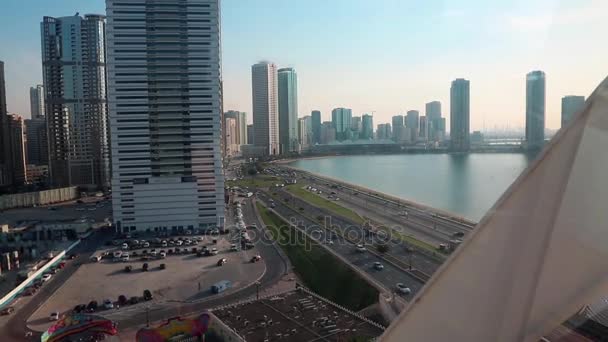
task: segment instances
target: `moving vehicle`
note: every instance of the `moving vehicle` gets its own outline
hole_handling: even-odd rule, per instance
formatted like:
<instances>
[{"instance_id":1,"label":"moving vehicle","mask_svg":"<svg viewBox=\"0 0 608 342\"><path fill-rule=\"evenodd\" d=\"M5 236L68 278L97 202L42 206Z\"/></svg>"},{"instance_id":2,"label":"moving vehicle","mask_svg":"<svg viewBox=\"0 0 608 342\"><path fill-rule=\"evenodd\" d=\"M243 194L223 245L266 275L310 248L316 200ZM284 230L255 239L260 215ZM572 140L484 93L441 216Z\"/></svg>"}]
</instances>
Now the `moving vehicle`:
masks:
<instances>
[{"instance_id":1,"label":"moving vehicle","mask_svg":"<svg viewBox=\"0 0 608 342\"><path fill-rule=\"evenodd\" d=\"M216 294L220 293L226 290L231 288L232 286L231 282L227 280L223 280L211 286L211 291Z\"/></svg>"},{"instance_id":2,"label":"moving vehicle","mask_svg":"<svg viewBox=\"0 0 608 342\"><path fill-rule=\"evenodd\" d=\"M256 255L254 256L250 259L251 264L252 263L253 263L257 262L261 260L261 256L260 255Z\"/></svg>"},{"instance_id":3,"label":"moving vehicle","mask_svg":"<svg viewBox=\"0 0 608 342\"><path fill-rule=\"evenodd\" d=\"M411 289L408 287L407 287L402 283L397 283L396 286L398 292L405 295L409 295L411 293Z\"/></svg>"},{"instance_id":4,"label":"moving vehicle","mask_svg":"<svg viewBox=\"0 0 608 342\"><path fill-rule=\"evenodd\" d=\"M51 279L52 275L50 273L46 273L41 277L43 278L41 278L43 282L45 282Z\"/></svg>"},{"instance_id":5,"label":"moving vehicle","mask_svg":"<svg viewBox=\"0 0 608 342\"><path fill-rule=\"evenodd\" d=\"M9 315L13 313L14 313L15 310L14 307L10 306L4 309L0 312L1 315Z\"/></svg>"},{"instance_id":6,"label":"moving vehicle","mask_svg":"<svg viewBox=\"0 0 608 342\"><path fill-rule=\"evenodd\" d=\"M113 302L109 299L105 299L103 303L105 309L113 309L114 307L114 306Z\"/></svg>"},{"instance_id":7,"label":"moving vehicle","mask_svg":"<svg viewBox=\"0 0 608 342\"><path fill-rule=\"evenodd\" d=\"M365 252L366 250L364 246L365 245L359 244L357 244L356 248L358 252Z\"/></svg>"},{"instance_id":8,"label":"moving vehicle","mask_svg":"<svg viewBox=\"0 0 608 342\"><path fill-rule=\"evenodd\" d=\"M101 259L101 255L94 255L90 257L90 261L93 262L99 262Z\"/></svg>"},{"instance_id":9,"label":"moving vehicle","mask_svg":"<svg viewBox=\"0 0 608 342\"><path fill-rule=\"evenodd\" d=\"M218 260L217 265L218 266L222 266L227 263L227 258L222 258Z\"/></svg>"},{"instance_id":10,"label":"moving vehicle","mask_svg":"<svg viewBox=\"0 0 608 342\"><path fill-rule=\"evenodd\" d=\"M381 270L385 267L379 262L374 262L373 267L375 267L373 268L377 270Z\"/></svg>"},{"instance_id":11,"label":"moving vehicle","mask_svg":"<svg viewBox=\"0 0 608 342\"><path fill-rule=\"evenodd\" d=\"M52 312L49 317L49 320L52 321L58 321L59 319L59 312Z\"/></svg>"}]
</instances>

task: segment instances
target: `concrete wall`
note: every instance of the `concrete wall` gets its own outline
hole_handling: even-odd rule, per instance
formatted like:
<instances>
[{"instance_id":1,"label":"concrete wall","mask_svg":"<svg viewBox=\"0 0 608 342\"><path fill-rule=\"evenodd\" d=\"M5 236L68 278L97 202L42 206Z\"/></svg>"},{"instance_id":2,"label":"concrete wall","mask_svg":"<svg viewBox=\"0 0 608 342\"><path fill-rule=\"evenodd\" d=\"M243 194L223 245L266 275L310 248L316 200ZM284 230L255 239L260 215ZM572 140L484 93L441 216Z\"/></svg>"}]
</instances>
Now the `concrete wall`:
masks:
<instances>
[{"instance_id":1,"label":"concrete wall","mask_svg":"<svg viewBox=\"0 0 608 342\"><path fill-rule=\"evenodd\" d=\"M78 197L77 187L68 187L64 188L61 188L36 192L23 193L0 196L0 210L23 207L31 207L35 205L43 205L71 200L72 200Z\"/></svg>"}]
</instances>

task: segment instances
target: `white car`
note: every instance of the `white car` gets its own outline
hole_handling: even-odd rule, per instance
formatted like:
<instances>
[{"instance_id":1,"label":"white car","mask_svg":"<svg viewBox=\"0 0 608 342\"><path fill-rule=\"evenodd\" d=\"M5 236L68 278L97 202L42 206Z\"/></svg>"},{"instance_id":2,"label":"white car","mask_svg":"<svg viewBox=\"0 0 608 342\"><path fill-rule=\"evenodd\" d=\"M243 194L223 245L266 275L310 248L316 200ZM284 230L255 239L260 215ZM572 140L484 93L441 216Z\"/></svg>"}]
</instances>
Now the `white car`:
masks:
<instances>
[{"instance_id":1,"label":"white car","mask_svg":"<svg viewBox=\"0 0 608 342\"><path fill-rule=\"evenodd\" d=\"M162 258L166 258L166 252L162 252L158 255Z\"/></svg>"},{"instance_id":2,"label":"white car","mask_svg":"<svg viewBox=\"0 0 608 342\"><path fill-rule=\"evenodd\" d=\"M402 283L397 283L396 286L398 292L402 294L407 295L411 294L411 289L407 287Z\"/></svg>"},{"instance_id":3,"label":"white car","mask_svg":"<svg viewBox=\"0 0 608 342\"><path fill-rule=\"evenodd\" d=\"M52 275L48 273L47 273L43 275L41 279L45 282L51 279Z\"/></svg>"},{"instance_id":4,"label":"white car","mask_svg":"<svg viewBox=\"0 0 608 342\"><path fill-rule=\"evenodd\" d=\"M109 299L105 299L103 304L105 309L110 309L114 308L114 306L111 300Z\"/></svg>"},{"instance_id":5,"label":"white car","mask_svg":"<svg viewBox=\"0 0 608 342\"><path fill-rule=\"evenodd\" d=\"M238 248L236 244L231 244L230 248L230 252L231 251L235 252L238 251Z\"/></svg>"},{"instance_id":6,"label":"white car","mask_svg":"<svg viewBox=\"0 0 608 342\"><path fill-rule=\"evenodd\" d=\"M361 244L358 244L356 247L357 251L360 252L364 252L366 251L365 247Z\"/></svg>"},{"instance_id":7,"label":"white car","mask_svg":"<svg viewBox=\"0 0 608 342\"><path fill-rule=\"evenodd\" d=\"M218 248L212 248L211 250L211 254L213 255L217 255L219 253L217 249Z\"/></svg>"},{"instance_id":8,"label":"white car","mask_svg":"<svg viewBox=\"0 0 608 342\"><path fill-rule=\"evenodd\" d=\"M49 317L49 320L52 321L58 321L59 319L59 312L52 312Z\"/></svg>"},{"instance_id":9,"label":"white car","mask_svg":"<svg viewBox=\"0 0 608 342\"><path fill-rule=\"evenodd\" d=\"M128 250L129 248L128 244L127 243L123 243L121 247L123 250Z\"/></svg>"},{"instance_id":10,"label":"white car","mask_svg":"<svg viewBox=\"0 0 608 342\"><path fill-rule=\"evenodd\" d=\"M145 242L143 245L144 248L149 248L150 246L149 242Z\"/></svg>"},{"instance_id":11,"label":"white car","mask_svg":"<svg viewBox=\"0 0 608 342\"><path fill-rule=\"evenodd\" d=\"M379 270L383 270L384 266L379 262L374 262L373 267L375 268L373 269Z\"/></svg>"},{"instance_id":12,"label":"white car","mask_svg":"<svg viewBox=\"0 0 608 342\"><path fill-rule=\"evenodd\" d=\"M129 254L126 253L121 256L121 261L124 262L128 262L130 258Z\"/></svg>"}]
</instances>

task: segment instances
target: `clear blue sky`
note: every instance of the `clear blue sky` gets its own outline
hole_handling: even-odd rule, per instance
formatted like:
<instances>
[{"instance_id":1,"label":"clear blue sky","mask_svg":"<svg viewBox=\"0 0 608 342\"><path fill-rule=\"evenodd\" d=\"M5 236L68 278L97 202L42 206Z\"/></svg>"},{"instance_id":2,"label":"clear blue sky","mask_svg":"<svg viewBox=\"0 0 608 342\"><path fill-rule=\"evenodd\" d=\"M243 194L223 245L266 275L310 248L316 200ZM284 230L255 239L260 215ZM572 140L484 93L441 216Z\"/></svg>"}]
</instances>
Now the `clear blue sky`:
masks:
<instances>
[{"instance_id":1,"label":"clear blue sky","mask_svg":"<svg viewBox=\"0 0 608 342\"><path fill-rule=\"evenodd\" d=\"M607 29L603 26L608 7L607 0L446 0L442 1L376 0L222 0L224 95L224 108L251 112L250 66L261 59L270 60L281 66L295 66L299 76L299 115L308 115L312 109L320 109L327 120L332 108L341 106L353 108L355 115L375 110L374 124L390 121L391 116L412 109L424 110L424 103L436 99L442 102L444 116L449 116L449 86L452 79L463 76L471 81L471 120L473 129L497 126L524 127L525 73L539 68L547 73L547 127L559 128L560 97L571 94L587 96L607 74L608 47L603 39L593 39L593 31L603 38ZM105 12L104 0L3 0L0 15L0 59L5 61L9 111L29 116L28 86L41 82L39 23L44 15L55 16Z\"/></svg>"}]
</instances>

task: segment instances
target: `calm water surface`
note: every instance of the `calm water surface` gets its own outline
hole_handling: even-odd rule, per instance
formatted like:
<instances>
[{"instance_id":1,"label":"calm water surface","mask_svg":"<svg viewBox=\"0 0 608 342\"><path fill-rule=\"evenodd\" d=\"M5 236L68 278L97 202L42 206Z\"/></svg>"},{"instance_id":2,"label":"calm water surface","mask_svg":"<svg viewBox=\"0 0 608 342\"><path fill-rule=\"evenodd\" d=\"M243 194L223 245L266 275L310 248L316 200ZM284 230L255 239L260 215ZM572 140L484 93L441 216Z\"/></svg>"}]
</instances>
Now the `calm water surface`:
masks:
<instances>
[{"instance_id":1,"label":"calm water surface","mask_svg":"<svg viewBox=\"0 0 608 342\"><path fill-rule=\"evenodd\" d=\"M454 213L477 222L532 160L533 156L524 154L503 154L416 154L345 156L294 161L291 165L305 170L356 184L412 201Z\"/></svg>"}]
</instances>

